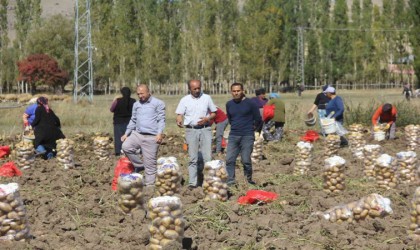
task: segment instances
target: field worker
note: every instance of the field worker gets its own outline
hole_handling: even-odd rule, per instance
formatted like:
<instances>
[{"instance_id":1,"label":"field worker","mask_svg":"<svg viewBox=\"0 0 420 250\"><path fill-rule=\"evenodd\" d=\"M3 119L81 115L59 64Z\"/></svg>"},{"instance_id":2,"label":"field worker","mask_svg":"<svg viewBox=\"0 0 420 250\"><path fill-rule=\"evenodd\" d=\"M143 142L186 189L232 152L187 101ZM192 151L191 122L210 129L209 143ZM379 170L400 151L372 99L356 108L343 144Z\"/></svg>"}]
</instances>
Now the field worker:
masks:
<instances>
[{"instance_id":1,"label":"field worker","mask_svg":"<svg viewBox=\"0 0 420 250\"><path fill-rule=\"evenodd\" d=\"M407 101L410 101L410 97L411 97L413 92L412 91L411 85L408 82L407 84L403 86L403 92L402 92L405 97Z\"/></svg>"},{"instance_id":2,"label":"field worker","mask_svg":"<svg viewBox=\"0 0 420 250\"><path fill-rule=\"evenodd\" d=\"M326 107L326 115L328 116L333 112L334 112L331 118L334 118L336 122L341 123L339 124L343 125L344 117L344 105L343 101L341 97L336 95L336 91L334 87L330 86L326 88L325 92L327 96L330 100L328 103ZM347 140L344 136L340 136L340 142L341 140L340 146L343 147L348 145L348 141Z\"/></svg>"},{"instance_id":3,"label":"field worker","mask_svg":"<svg viewBox=\"0 0 420 250\"><path fill-rule=\"evenodd\" d=\"M48 99L44 97L39 97L37 100L37 107L35 113L35 118L32 123L34 129L34 133L35 137L34 144L36 151L37 155L43 155L43 159L50 159L54 157L56 153L56 140L65 138L65 137L61 130L61 125L60 120L55 114L48 104Z\"/></svg>"},{"instance_id":4,"label":"field worker","mask_svg":"<svg viewBox=\"0 0 420 250\"><path fill-rule=\"evenodd\" d=\"M113 114L114 139L114 143L115 155L118 156L121 154L122 144L121 137L124 135L130 120L132 113L133 104L137 101L129 96L131 96L131 90L127 87L123 87L120 91L123 96L119 98L115 98L111 106L110 110Z\"/></svg>"},{"instance_id":5,"label":"field worker","mask_svg":"<svg viewBox=\"0 0 420 250\"><path fill-rule=\"evenodd\" d=\"M175 113L177 114L176 121L177 126L185 129L186 142L188 146L189 162L189 189L191 190L202 184L202 175L203 165L199 163L199 153L200 151L204 162L207 162L211 160L211 148L212 140L211 121L215 118L217 109L210 96L206 94L202 93L201 84L200 80L190 80L188 83L190 94L181 99L176 109ZM200 184L198 181L198 175L200 175Z\"/></svg>"},{"instance_id":6,"label":"field worker","mask_svg":"<svg viewBox=\"0 0 420 250\"><path fill-rule=\"evenodd\" d=\"M221 155L222 153L222 144L224 132L228 124L228 121L226 113L222 111L219 107L217 107L215 119L214 117L214 123L216 123L216 133L215 137L216 141L216 153L217 155Z\"/></svg>"},{"instance_id":7,"label":"field worker","mask_svg":"<svg viewBox=\"0 0 420 250\"><path fill-rule=\"evenodd\" d=\"M388 103L384 103L386 104L382 105L377 109L372 117L372 124L373 126L377 126L379 122L379 124L386 124L386 128L387 136L390 139L395 139L396 123L397 115L397 111L396 107Z\"/></svg>"},{"instance_id":8,"label":"field worker","mask_svg":"<svg viewBox=\"0 0 420 250\"><path fill-rule=\"evenodd\" d=\"M313 112L317 109L318 117L319 120L326 117L326 106L330 100L327 96L325 92L325 90L329 87L328 85L324 85L323 87L322 85L322 92L317 94L313 105L309 111L308 110L308 114L312 114L313 116ZM325 137L325 133L323 130L320 121L319 123L321 127L321 132Z\"/></svg>"},{"instance_id":9,"label":"field worker","mask_svg":"<svg viewBox=\"0 0 420 250\"><path fill-rule=\"evenodd\" d=\"M157 170L157 155L159 147L163 139L163 133L165 126L165 106L164 102L152 96L151 95L148 86L144 84L140 84L136 90L139 100L134 103L132 110L132 115L124 135L121 137L122 145L122 150L129 159L137 172L144 169L145 183L146 187L152 187L155 182L155 178ZM139 158L138 149L140 149L143 161Z\"/></svg>"},{"instance_id":10,"label":"field worker","mask_svg":"<svg viewBox=\"0 0 420 250\"><path fill-rule=\"evenodd\" d=\"M263 131L263 136L265 140L270 141L279 141L282 139L283 133L283 128L286 120L285 119L285 106L284 102L280 99L280 95L276 93L270 93L269 98L269 100L266 105L273 105L275 106L274 117L270 120L264 123L262 131ZM274 134L270 131L273 126L275 127Z\"/></svg>"},{"instance_id":11,"label":"field worker","mask_svg":"<svg viewBox=\"0 0 420 250\"><path fill-rule=\"evenodd\" d=\"M255 91L256 96L251 99L257 106L260 110L260 114L262 115L262 109L264 105L268 102L268 99L264 96L266 96L266 92L264 88L260 88Z\"/></svg>"},{"instance_id":12,"label":"field worker","mask_svg":"<svg viewBox=\"0 0 420 250\"><path fill-rule=\"evenodd\" d=\"M228 185L231 186L236 184L235 177L235 171L236 159L240 153L244 170L244 174L249 184L255 185L256 183L253 181L252 176L253 172L252 167L251 154L252 154L255 137L254 132L262 125L262 119L258 108L252 100L245 97L243 85L240 83L233 83L231 86L231 92L233 99L226 103L226 108L227 114L231 128L228 140L229 142L227 147L226 166L228 174Z\"/></svg>"},{"instance_id":13,"label":"field worker","mask_svg":"<svg viewBox=\"0 0 420 250\"><path fill-rule=\"evenodd\" d=\"M23 119L24 127L27 128L32 125L33 120L34 122L35 117L35 113L36 109L38 106L37 102L37 98L32 98L29 102L30 105L26 108L23 115Z\"/></svg>"}]
</instances>

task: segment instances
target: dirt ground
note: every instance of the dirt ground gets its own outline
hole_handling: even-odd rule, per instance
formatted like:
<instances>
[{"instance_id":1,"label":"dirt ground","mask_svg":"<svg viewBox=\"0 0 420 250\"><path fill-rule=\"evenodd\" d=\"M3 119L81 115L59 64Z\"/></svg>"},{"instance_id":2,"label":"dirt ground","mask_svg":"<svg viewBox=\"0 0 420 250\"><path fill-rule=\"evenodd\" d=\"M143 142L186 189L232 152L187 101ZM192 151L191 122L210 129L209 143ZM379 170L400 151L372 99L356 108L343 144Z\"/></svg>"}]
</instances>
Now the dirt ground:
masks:
<instances>
[{"instance_id":1,"label":"dirt ground","mask_svg":"<svg viewBox=\"0 0 420 250\"><path fill-rule=\"evenodd\" d=\"M238 188L232 190L233 195L227 203L203 201L204 195L201 188L190 191L183 185L181 197L186 225L183 247L187 249L416 249L416 245L407 236L410 210L409 205L417 184L401 184L394 190L386 191L376 188L374 182L363 179L362 163L354 160L348 148L340 149L339 155L346 159L346 178L347 189L339 196L330 196L322 191L323 144L321 140L314 143L315 152L312 167L307 176L292 176L294 151L294 146L302 132L296 131L288 131L283 142L264 144L265 159L254 165L255 180L261 189L279 194L279 200L268 204L242 206L237 203L238 197L245 194L249 187L245 184L241 168L237 168ZM35 167L23 171L23 176L0 180L1 183L16 182L20 185L22 197L27 208L32 239L27 242L2 243L1 248L12 249L146 249L149 237L147 228L150 223L143 210L137 210L131 215L122 215L117 208L117 196L111 189L114 168L118 159L113 155L109 161L97 161L93 156L91 135L70 135L77 143L75 155L77 165L75 169L64 170L55 159L47 161L37 158ZM384 218L372 219L357 223L332 223L314 216L314 212L326 210L334 206L358 200L371 193L378 193L391 199L394 213ZM183 137L179 135L169 135L160 150L160 156L176 156L180 163L184 177L187 178L187 154L182 149ZM392 155L400 151L405 151L404 138L402 136L394 141L381 142L385 152ZM11 138L1 144L17 142L18 138Z\"/></svg>"}]
</instances>

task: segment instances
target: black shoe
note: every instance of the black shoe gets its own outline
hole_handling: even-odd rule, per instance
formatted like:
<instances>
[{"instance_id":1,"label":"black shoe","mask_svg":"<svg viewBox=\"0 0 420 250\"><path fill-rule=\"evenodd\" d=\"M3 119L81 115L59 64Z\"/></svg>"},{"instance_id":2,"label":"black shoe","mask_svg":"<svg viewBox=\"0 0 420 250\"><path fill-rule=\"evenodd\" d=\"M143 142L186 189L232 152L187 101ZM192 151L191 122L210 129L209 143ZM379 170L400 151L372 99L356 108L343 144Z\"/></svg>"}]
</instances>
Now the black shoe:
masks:
<instances>
[{"instance_id":1,"label":"black shoe","mask_svg":"<svg viewBox=\"0 0 420 250\"><path fill-rule=\"evenodd\" d=\"M193 185L189 185L188 188L188 190L193 190L197 188L199 186Z\"/></svg>"},{"instance_id":2,"label":"black shoe","mask_svg":"<svg viewBox=\"0 0 420 250\"><path fill-rule=\"evenodd\" d=\"M248 184L252 185L256 185L256 182L252 181L253 180L248 180Z\"/></svg>"}]
</instances>

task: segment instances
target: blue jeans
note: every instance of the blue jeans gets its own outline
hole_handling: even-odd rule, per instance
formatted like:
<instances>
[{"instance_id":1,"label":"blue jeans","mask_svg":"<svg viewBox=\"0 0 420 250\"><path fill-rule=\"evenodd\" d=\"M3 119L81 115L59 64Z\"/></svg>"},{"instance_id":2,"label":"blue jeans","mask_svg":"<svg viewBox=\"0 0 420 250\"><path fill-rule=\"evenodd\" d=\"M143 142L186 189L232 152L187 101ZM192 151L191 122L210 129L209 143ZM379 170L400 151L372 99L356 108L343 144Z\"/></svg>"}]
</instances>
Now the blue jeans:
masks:
<instances>
[{"instance_id":1,"label":"blue jeans","mask_svg":"<svg viewBox=\"0 0 420 250\"><path fill-rule=\"evenodd\" d=\"M226 120L217 124L216 125L216 136L215 134L216 140L216 153L220 153L222 150L222 141L224 133L225 130L228 124L228 119L226 119Z\"/></svg>"},{"instance_id":2,"label":"blue jeans","mask_svg":"<svg viewBox=\"0 0 420 250\"><path fill-rule=\"evenodd\" d=\"M205 127L207 128L198 129L186 128L186 143L188 144L189 164L189 185L194 186L201 184L202 176L202 171L204 166L203 162L199 161L199 153L201 153L202 159L205 163L211 160L211 152L212 134L211 127ZM197 180L200 175L200 182Z\"/></svg>"},{"instance_id":3,"label":"blue jeans","mask_svg":"<svg viewBox=\"0 0 420 250\"><path fill-rule=\"evenodd\" d=\"M235 171L236 159L240 153L244 171L244 174L248 181L252 181L252 166L251 155L253 150L253 146L255 138L254 135L242 136L229 135L228 141L226 161L226 167L228 175L228 184L235 184Z\"/></svg>"}]
</instances>

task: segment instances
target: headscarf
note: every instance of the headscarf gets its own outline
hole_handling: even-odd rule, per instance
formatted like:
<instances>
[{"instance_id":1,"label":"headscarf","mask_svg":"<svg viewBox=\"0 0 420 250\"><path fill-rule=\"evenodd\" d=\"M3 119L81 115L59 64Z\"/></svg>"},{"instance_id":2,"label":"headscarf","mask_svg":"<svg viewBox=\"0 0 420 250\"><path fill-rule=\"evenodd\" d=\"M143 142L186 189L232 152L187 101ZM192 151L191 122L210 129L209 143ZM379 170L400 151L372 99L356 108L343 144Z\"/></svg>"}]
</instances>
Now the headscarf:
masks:
<instances>
[{"instance_id":1,"label":"headscarf","mask_svg":"<svg viewBox=\"0 0 420 250\"><path fill-rule=\"evenodd\" d=\"M131 92L130 88L126 87L122 87L120 90L120 91L122 95L122 97L120 101L121 101L122 106L126 106L128 111L130 104L130 100Z\"/></svg>"},{"instance_id":2,"label":"headscarf","mask_svg":"<svg viewBox=\"0 0 420 250\"><path fill-rule=\"evenodd\" d=\"M280 95L277 93L270 93L269 96L270 99L276 99L280 98Z\"/></svg>"},{"instance_id":3,"label":"headscarf","mask_svg":"<svg viewBox=\"0 0 420 250\"><path fill-rule=\"evenodd\" d=\"M43 96L39 97L37 100L37 103L41 105L45 108L46 112L49 113L50 111L50 109L48 105L48 99L45 97L41 97Z\"/></svg>"},{"instance_id":4,"label":"headscarf","mask_svg":"<svg viewBox=\"0 0 420 250\"><path fill-rule=\"evenodd\" d=\"M322 91L324 92L329 86L327 83L326 85L322 86Z\"/></svg>"}]
</instances>

